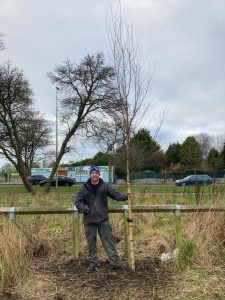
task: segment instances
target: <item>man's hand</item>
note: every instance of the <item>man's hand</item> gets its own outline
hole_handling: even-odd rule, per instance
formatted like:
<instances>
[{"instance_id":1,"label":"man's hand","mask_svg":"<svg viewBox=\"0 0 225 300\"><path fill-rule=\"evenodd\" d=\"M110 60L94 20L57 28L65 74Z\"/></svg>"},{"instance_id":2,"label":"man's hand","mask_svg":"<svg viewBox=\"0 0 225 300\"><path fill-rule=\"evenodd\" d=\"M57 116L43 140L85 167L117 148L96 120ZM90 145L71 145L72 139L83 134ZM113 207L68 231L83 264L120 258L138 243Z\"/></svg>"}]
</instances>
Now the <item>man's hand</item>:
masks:
<instances>
[{"instance_id":1,"label":"man's hand","mask_svg":"<svg viewBox=\"0 0 225 300\"><path fill-rule=\"evenodd\" d=\"M87 208L89 207L85 208L83 212L86 214L90 213L89 212L89 208Z\"/></svg>"},{"instance_id":2,"label":"man's hand","mask_svg":"<svg viewBox=\"0 0 225 300\"><path fill-rule=\"evenodd\" d=\"M134 200L134 197L133 193L127 193L127 196L131 201Z\"/></svg>"}]
</instances>

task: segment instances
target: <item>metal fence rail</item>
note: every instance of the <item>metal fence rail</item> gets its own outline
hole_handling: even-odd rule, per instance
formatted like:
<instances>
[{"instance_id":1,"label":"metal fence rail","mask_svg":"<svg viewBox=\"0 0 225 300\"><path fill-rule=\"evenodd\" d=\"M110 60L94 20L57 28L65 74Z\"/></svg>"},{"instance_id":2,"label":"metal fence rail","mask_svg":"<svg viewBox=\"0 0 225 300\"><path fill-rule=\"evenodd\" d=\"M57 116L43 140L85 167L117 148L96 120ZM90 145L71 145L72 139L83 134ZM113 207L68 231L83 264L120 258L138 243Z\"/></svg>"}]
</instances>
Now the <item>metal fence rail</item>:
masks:
<instances>
[{"instance_id":1,"label":"metal fence rail","mask_svg":"<svg viewBox=\"0 0 225 300\"><path fill-rule=\"evenodd\" d=\"M135 213L152 213L159 212L170 213L174 213L175 228L176 242L176 248L180 249L182 242L182 232L181 213L202 212L225 212L225 206L210 206L188 205L181 205L177 204L175 205L133 205L131 210ZM75 207L70 208L66 207L4 207L0 207L0 214L7 215L12 223L17 215L26 215L47 214L51 215L56 214L71 214L73 217L73 254L75 258L79 258L79 214L77 208ZM109 210L110 213L123 213L124 223L124 246L125 256L128 257L128 221L127 219L128 205L124 205L122 206L118 206L110 207Z\"/></svg>"}]
</instances>

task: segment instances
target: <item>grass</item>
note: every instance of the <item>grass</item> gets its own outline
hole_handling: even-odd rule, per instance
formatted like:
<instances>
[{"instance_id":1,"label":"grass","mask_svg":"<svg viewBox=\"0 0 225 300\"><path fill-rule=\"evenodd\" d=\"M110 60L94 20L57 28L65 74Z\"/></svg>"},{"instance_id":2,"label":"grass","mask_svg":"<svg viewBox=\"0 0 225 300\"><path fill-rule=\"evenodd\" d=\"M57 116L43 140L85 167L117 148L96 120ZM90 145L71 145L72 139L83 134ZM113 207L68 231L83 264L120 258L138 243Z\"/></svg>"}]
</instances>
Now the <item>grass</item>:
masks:
<instances>
[{"instance_id":1,"label":"grass","mask_svg":"<svg viewBox=\"0 0 225 300\"><path fill-rule=\"evenodd\" d=\"M221 185L219 186L202 186L198 194L197 194L194 186L187 187L165 186L153 186L149 185L143 186L135 186L133 185L131 189L132 190L133 204L141 205L148 204L188 204L203 203L201 204L213 203L225 200L225 187ZM25 204L30 206L39 204L49 206L50 203L48 195L54 195L55 201L55 205L73 205L73 200L80 187L79 184L71 187L60 187L58 188L52 187L50 194L46 195L42 192L44 191L43 187L38 186L34 186L35 195L28 194L23 186L0 186L0 192L2 196L0 200L0 206L22 206ZM126 193L126 185L116 185L115 188L121 192ZM110 205L120 205L121 203L113 201L109 201Z\"/></svg>"},{"instance_id":2,"label":"grass","mask_svg":"<svg viewBox=\"0 0 225 300\"><path fill-rule=\"evenodd\" d=\"M184 187L172 185L132 185L131 188L133 192L150 193L162 193L160 192L169 193L184 193L195 192L195 186L188 186ZM6 192L27 193L26 188L22 185L4 185L0 185L0 191ZM51 187L51 191L53 192L62 193L76 193L81 185L79 184L68 187ZM217 186L211 185L213 186L202 186L201 189L204 193L210 193L218 191L224 193L225 191L225 186L223 185L215 185ZM126 191L126 185L120 185L114 184L116 185L113 185L117 190L122 191ZM33 187L36 192L43 192L45 187L41 187L37 185Z\"/></svg>"},{"instance_id":3,"label":"grass","mask_svg":"<svg viewBox=\"0 0 225 300\"><path fill-rule=\"evenodd\" d=\"M40 207L61 206L72 207L76 193L67 194L56 192L52 192L46 195L42 193L36 193L35 195L25 194L1 193L0 206L4 207L11 206L17 206L15 207L24 206ZM140 195L140 193L132 193L133 197L132 202L133 205L152 205L175 204L196 204L196 196L193 194L188 194L184 195L180 194L159 194L155 193L151 194L147 193ZM223 195L220 195L216 197L213 195L203 195L200 200L200 204L206 205L209 204L223 204L225 199ZM120 206L128 203L126 202L115 201L109 198L109 206Z\"/></svg>"},{"instance_id":4,"label":"grass","mask_svg":"<svg viewBox=\"0 0 225 300\"><path fill-rule=\"evenodd\" d=\"M184 269L187 268L193 264L196 258L197 254L197 244L195 240L193 239L188 239L184 241L183 240L183 244L181 250L180 248L180 253L178 261L179 263L180 268Z\"/></svg>"},{"instance_id":5,"label":"grass","mask_svg":"<svg viewBox=\"0 0 225 300\"><path fill-rule=\"evenodd\" d=\"M19 282L24 275L26 271L26 263L27 259L24 255L24 251L25 247L24 244L24 240L22 236L20 231L19 231L13 226L6 221L4 225L2 223L1 230L1 234L0 257L0 289L1 293L6 287L12 286Z\"/></svg>"},{"instance_id":6,"label":"grass","mask_svg":"<svg viewBox=\"0 0 225 300\"><path fill-rule=\"evenodd\" d=\"M59 288L54 280L57 276L62 282L64 277L70 276L66 271L59 266L72 259L72 217L68 215L36 215L32 216L17 216L13 227L3 216L0 222L0 298L4 299L4 294L7 290L13 293L19 293L17 299L66 299L70 296L58 297L54 296L60 292L71 296L74 291L74 280L71 276L71 289L69 290L69 283L64 287ZM179 254L178 265L176 259L164 267L172 272L166 287L155 291L155 299L171 299L175 300L194 299L225 299L225 280L225 213L182 213L182 228L183 244ZM134 243L135 258L146 264L146 260L160 260L162 253L174 251L175 247L174 214L163 213L143 213L134 215L133 219ZM35 206L40 207L50 206L54 207L64 205L68 207L73 205L73 199L78 189L78 187L52 189L50 194L44 195L40 187L36 187L36 196L21 192L23 187L13 187L9 191L8 187L0 188L1 197L0 202L2 206ZM194 190L175 187L132 186L133 204L195 203ZM123 257L124 250L123 237L123 219L120 214L111 214L110 220L120 256ZM206 187L201 199L201 203L222 204L225 198L224 187ZM132 295L133 299L138 299L141 284L138 280L140 275L137 271L136 285L122 294L125 300ZM82 223L80 229L81 236L80 241L80 260L85 259L87 255L87 247ZM93 278L85 278L82 288L84 299L90 290L85 289L86 282L93 282ZM113 295L112 288L108 289L106 299L110 298L115 299L119 295ZM106 259L104 250L99 243L100 257ZM89 299L105 299L100 297L100 291L92 290L98 297ZM120 205L125 203L110 200L110 205ZM117 188L122 192L127 191L123 185ZM50 272L53 267L57 269L55 273ZM48 271L43 267L49 265ZM152 298L141 298L146 300ZM164 193L168 188L168 193ZM126 276L131 276L129 272ZM51 280L47 280L49 275Z\"/></svg>"}]
</instances>

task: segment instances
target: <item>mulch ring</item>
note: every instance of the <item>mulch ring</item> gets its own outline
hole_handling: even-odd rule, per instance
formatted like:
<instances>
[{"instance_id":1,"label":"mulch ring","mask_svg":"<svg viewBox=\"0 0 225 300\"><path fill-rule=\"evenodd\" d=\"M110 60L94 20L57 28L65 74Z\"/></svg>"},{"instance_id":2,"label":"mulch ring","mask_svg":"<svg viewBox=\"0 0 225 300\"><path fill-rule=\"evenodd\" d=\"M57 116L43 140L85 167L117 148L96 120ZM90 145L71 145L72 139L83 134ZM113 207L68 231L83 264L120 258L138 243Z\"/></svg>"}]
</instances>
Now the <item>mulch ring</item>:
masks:
<instances>
[{"instance_id":1,"label":"mulch ring","mask_svg":"<svg viewBox=\"0 0 225 300\"><path fill-rule=\"evenodd\" d=\"M159 300L170 299L171 289L174 290L173 273L170 263L162 263L159 259L147 258L135 261L136 271L131 271L126 265L123 269L113 270L107 261L102 261L100 267L92 272L87 272L87 268L88 264L86 260L76 260L72 259L62 260L55 259L38 259L34 260L28 276L29 280L29 286L32 291L25 290L19 286L10 289L0 298L6 300L74 300L82 299L95 300L151 300Z\"/></svg>"},{"instance_id":2,"label":"mulch ring","mask_svg":"<svg viewBox=\"0 0 225 300\"><path fill-rule=\"evenodd\" d=\"M100 267L92 272L87 272L87 261L81 260L77 261L73 260L66 261L55 264L51 263L41 267L38 271L47 275L53 275L52 280L57 281L58 291L52 299L57 300L80 299L115 299L119 300L128 299L164 299L166 289L171 285L172 272L170 266L167 264L163 264L159 259L151 259L142 260L136 261L136 271L132 271L127 267L117 270L112 270L112 269L107 261L102 261ZM164 297L162 294L163 290Z\"/></svg>"}]
</instances>

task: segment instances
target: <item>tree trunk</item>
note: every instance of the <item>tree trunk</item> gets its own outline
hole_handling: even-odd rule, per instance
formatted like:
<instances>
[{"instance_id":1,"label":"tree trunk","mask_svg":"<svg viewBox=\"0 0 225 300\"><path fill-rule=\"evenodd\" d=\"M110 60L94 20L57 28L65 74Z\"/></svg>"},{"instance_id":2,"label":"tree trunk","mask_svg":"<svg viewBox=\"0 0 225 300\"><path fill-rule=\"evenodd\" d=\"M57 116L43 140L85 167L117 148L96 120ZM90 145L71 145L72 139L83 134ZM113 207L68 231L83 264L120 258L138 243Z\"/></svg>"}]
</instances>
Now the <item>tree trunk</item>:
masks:
<instances>
[{"instance_id":1,"label":"tree trunk","mask_svg":"<svg viewBox=\"0 0 225 300\"><path fill-rule=\"evenodd\" d=\"M25 187L29 193L34 194L35 194L34 189L33 191L32 185L31 185L27 182L26 177L24 181L24 178L21 177L22 180Z\"/></svg>"},{"instance_id":2,"label":"tree trunk","mask_svg":"<svg viewBox=\"0 0 225 300\"><path fill-rule=\"evenodd\" d=\"M60 151L53 166L50 176L49 176L47 184L44 192L47 193L51 192L50 191L52 181L55 175L58 170L58 167L62 158L64 154L63 148L61 147Z\"/></svg>"},{"instance_id":3,"label":"tree trunk","mask_svg":"<svg viewBox=\"0 0 225 300\"><path fill-rule=\"evenodd\" d=\"M28 183L27 179L27 175L28 175L26 171L26 167L25 169L23 162L20 161L18 165L18 166L17 170L22 180L25 187L29 193L34 194L34 191L32 185Z\"/></svg>"},{"instance_id":4,"label":"tree trunk","mask_svg":"<svg viewBox=\"0 0 225 300\"><path fill-rule=\"evenodd\" d=\"M133 229L132 218L131 199L131 192L130 173L130 152L129 135L127 135L126 140L126 155L127 179L127 183L128 203L128 263L131 270L135 271L134 248L133 247Z\"/></svg>"},{"instance_id":5,"label":"tree trunk","mask_svg":"<svg viewBox=\"0 0 225 300\"><path fill-rule=\"evenodd\" d=\"M109 165L109 183L112 184L112 159L110 151L108 151L108 157L109 157L108 161Z\"/></svg>"},{"instance_id":6,"label":"tree trunk","mask_svg":"<svg viewBox=\"0 0 225 300\"><path fill-rule=\"evenodd\" d=\"M72 128L72 129L67 135L64 140L61 146L60 150L53 167L52 170L52 171L49 177L48 182L45 189L45 193L49 193L51 187L51 183L53 179L53 178L56 173L58 169L58 167L63 156L66 152L65 151L67 145L69 141L75 132L77 128L77 125Z\"/></svg>"}]
</instances>

